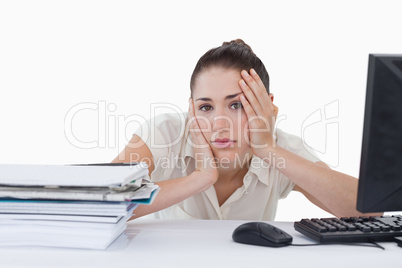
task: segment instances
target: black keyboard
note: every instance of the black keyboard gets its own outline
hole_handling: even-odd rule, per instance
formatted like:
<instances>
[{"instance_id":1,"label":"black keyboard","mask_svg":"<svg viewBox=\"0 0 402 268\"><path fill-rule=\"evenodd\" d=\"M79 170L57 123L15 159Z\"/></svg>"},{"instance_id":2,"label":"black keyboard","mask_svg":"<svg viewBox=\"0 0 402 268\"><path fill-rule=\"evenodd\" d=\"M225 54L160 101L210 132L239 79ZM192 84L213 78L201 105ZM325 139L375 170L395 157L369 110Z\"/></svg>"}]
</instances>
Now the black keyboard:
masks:
<instances>
[{"instance_id":1,"label":"black keyboard","mask_svg":"<svg viewBox=\"0 0 402 268\"><path fill-rule=\"evenodd\" d=\"M398 215L394 216L368 217L320 218L322 219L302 219L301 221L293 223L295 230L321 243L346 243L369 242L373 242L394 241L394 237L402 236L402 215Z\"/></svg>"}]
</instances>

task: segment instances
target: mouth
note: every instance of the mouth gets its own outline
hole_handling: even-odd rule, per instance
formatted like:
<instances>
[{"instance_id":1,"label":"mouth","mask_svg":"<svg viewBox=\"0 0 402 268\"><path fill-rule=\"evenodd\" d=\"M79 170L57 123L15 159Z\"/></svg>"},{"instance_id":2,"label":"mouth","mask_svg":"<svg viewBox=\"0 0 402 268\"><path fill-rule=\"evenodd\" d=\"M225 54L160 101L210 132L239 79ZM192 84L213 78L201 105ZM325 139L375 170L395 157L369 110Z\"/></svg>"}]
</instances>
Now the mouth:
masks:
<instances>
[{"instance_id":1,"label":"mouth","mask_svg":"<svg viewBox=\"0 0 402 268\"><path fill-rule=\"evenodd\" d=\"M218 148L222 148L233 147L233 146L236 141L224 138L225 139L217 139L213 141L212 140L212 144L214 145L214 147Z\"/></svg>"}]
</instances>

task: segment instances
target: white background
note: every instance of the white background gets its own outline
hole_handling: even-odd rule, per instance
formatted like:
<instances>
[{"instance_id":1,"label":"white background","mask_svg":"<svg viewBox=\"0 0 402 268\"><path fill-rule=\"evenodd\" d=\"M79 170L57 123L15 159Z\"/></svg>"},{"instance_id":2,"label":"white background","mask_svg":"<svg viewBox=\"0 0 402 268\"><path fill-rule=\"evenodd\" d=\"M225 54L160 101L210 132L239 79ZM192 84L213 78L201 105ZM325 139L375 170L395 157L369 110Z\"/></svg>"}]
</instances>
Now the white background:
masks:
<instances>
[{"instance_id":1,"label":"white background","mask_svg":"<svg viewBox=\"0 0 402 268\"><path fill-rule=\"evenodd\" d=\"M278 128L303 137L333 169L358 177L359 170L368 56L369 53L402 53L400 5L397 1L176 1L81 1L0 1L0 8L0 163L60 164L77 163L109 162L119 153L140 121L151 116L151 104L166 103L186 112L189 95L189 82L192 71L199 57L209 49L218 46L224 41L240 38L246 41L265 64L271 77L271 90L275 96L274 102L280 109ZM298 194L293 193L279 205L277 220L297 220L303 217L320 217L328 214L316 208ZM87 107L72 115L73 109ZM75 135L75 141L70 138L71 133Z\"/></svg>"}]
</instances>

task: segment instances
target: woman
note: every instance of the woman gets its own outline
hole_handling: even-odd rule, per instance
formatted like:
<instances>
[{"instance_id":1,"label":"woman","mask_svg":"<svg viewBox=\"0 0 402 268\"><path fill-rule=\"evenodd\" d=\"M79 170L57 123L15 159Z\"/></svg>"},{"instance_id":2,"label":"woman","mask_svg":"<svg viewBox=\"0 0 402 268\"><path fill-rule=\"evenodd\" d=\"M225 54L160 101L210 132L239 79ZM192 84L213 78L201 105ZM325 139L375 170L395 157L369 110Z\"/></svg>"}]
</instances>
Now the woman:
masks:
<instances>
[{"instance_id":1,"label":"woman","mask_svg":"<svg viewBox=\"0 0 402 268\"><path fill-rule=\"evenodd\" d=\"M158 184L161 189L153 205L144 205L137 208L135 218L155 212L156 218L268 220L273 220L275 216L278 200L287 196L291 190L300 191L313 203L336 216L356 216L361 214L356 209L357 179L332 170L311 153L305 149L301 139L273 127L279 109L273 104L274 98L269 91L269 76L264 65L247 44L240 39L225 43L219 47L210 50L201 57L193 72L190 85L191 93L185 131L181 132L183 124L176 116L169 114L162 115L147 122L153 127L150 139L142 139L140 132L134 134L132 140L113 162L146 161L149 166L151 180Z\"/></svg>"}]
</instances>

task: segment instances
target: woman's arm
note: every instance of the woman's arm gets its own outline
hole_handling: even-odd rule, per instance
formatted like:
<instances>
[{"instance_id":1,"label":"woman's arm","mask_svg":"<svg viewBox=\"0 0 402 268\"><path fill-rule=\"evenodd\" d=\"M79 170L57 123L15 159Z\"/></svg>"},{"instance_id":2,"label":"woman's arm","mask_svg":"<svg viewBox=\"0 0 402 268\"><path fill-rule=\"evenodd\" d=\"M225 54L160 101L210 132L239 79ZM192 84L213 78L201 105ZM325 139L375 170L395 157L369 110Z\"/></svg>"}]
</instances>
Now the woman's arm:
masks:
<instances>
[{"instance_id":1,"label":"woman's arm","mask_svg":"<svg viewBox=\"0 0 402 268\"><path fill-rule=\"evenodd\" d=\"M140 162L144 162L148 165L149 177L155 168L153 156L149 148L143 140L137 135L133 135L131 139L120 154L111 162L114 163L125 163Z\"/></svg>"},{"instance_id":2,"label":"woman's arm","mask_svg":"<svg viewBox=\"0 0 402 268\"><path fill-rule=\"evenodd\" d=\"M140 205L135 211L135 215L129 220L136 218L164 209L182 201L191 196L207 189L214 183L206 181L204 176L199 178L201 172L194 172L188 176L155 183L160 186L160 190L152 205ZM133 137L122 152L112 161L113 163L136 162L146 162L149 167L149 176L152 172L155 169L153 156L150 150L143 140L138 135L133 135Z\"/></svg>"},{"instance_id":3,"label":"woman's arm","mask_svg":"<svg viewBox=\"0 0 402 268\"><path fill-rule=\"evenodd\" d=\"M280 147L270 148L272 155L272 150L277 159L283 160L283 162L275 168L277 169L296 184L295 189L303 194L313 203L323 209L338 217L347 216L354 216L367 215L356 210L358 180L351 176L332 170L324 162L318 162L314 163ZM380 214L369 214L372 215L382 215Z\"/></svg>"},{"instance_id":4,"label":"woman's arm","mask_svg":"<svg viewBox=\"0 0 402 268\"><path fill-rule=\"evenodd\" d=\"M205 191L215 183L218 177L218 173L212 151L205 139L200 129L194 113L194 109L192 101L190 99L189 116L189 121L190 133L192 138L196 161L196 170L188 176L178 178L174 178L155 183L161 188L153 203L149 205L140 205L135 211L135 215L130 220L136 218L167 208L184 200L198 193ZM149 148L143 140L138 135L134 135L125 148L112 162L116 163L127 162L146 162L149 167L149 176L155 168L154 159ZM205 161L211 161L207 164Z\"/></svg>"},{"instance_id":5,"label":"woman's arm","mask_svg":"<svg viewBox=\"0 0 402 268\"><path fill-rule=\"evenodd\" d=\"M165 209L182 201L198 193L202 192L206 190L214 184L214 180L209 180L199 171L195 171L188 176L177 178L159 182L154 184L159 185L160 189L159 193L152 204L148 205L141 205L137 207L134 211L134 215L128 220L131 220L143 216Z\"/></svg>"},{"instance_id":6,"label":"woman's arm","mask_svg":"<svg viewBox=\"0 0 402 268\"><path fill-rule=\"evenodd\" d=\"M152 204L148 205L141 205L136 208L134 212L134 216L130 218L130 220L167 208L184 200L196 194L207 190L215 181L214 177L207 174L201 170L197 170L188 176L168 180L155 183L160 187L160 191ZM146 162L149 167L149 175L155 169L153 157L150 150L143 140L138 136L134 135L133 137L123 151L111 162L116 163L139 161Z\"/></svg>"}]
</instances>

